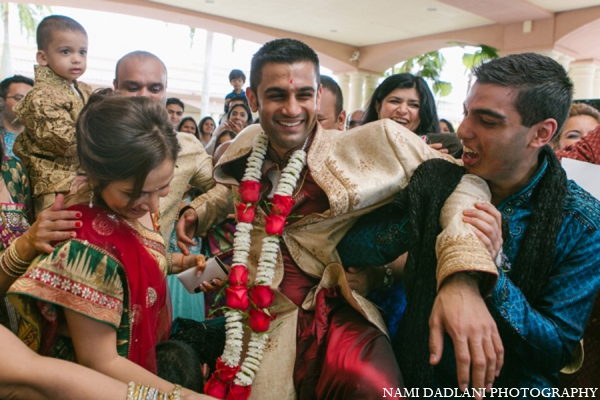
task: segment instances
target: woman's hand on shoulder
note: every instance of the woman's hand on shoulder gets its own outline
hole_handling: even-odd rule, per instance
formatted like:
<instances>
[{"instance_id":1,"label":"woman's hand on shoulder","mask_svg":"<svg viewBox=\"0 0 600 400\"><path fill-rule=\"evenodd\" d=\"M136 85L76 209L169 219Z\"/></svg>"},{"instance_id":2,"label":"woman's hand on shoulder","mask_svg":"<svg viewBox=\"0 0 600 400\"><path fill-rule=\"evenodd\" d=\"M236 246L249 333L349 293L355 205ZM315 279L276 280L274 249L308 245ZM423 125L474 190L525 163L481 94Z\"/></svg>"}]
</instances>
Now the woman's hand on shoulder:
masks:
<instances>
[{"instance_id":1,"label":"woman's hand on shoulder","mask_svg":"<svg viewBox=\"0 0 600 400\"><path fill-rule=\"evenodd\" d=\"M17 249L22 258L31 260L41 253L51 253L55 249L51 243L58 242L77 237L77 230L82 227L81 217L81 213L77 211L64 210L64 196L61 194L57 194L55 203L52 207L41 212L35 221L18 242L20 242L19 248Z\"/></svg>"}]
</instances>

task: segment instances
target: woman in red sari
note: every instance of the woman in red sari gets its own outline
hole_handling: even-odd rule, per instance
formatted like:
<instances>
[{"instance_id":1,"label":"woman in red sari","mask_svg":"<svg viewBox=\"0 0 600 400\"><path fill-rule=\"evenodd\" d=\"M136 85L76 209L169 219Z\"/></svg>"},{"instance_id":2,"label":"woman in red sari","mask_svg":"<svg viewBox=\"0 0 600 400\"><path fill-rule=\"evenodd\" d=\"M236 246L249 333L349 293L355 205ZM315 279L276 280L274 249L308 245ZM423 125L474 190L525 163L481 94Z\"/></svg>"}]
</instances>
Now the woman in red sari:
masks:
<instances>
[{"instance_id":1,"label":"woman in red sari","mask_svg":"<svg viewBox=\"0 0 600 400\"><path fill-rule=\"evenodd\" d=\"M81 227L71 239L55 245L53 253L38 256L34 250L21 252L16 262L21 264L33 259L26 273L14 283L9 292L10 298L20 314L19 336L29 347L43 355L75 361L123 382L140 382L166 392L173 391L173 385L156 376L155 345L168 338L170 327L169 303L165 276L172 264L160 234L151 229L152 225L146 218L158 208L159 197L167 196L180 146L163 106L151 99L139 97L129 98L114 95L109 91L93 96L79 117L76 133L78 157L86 176L76 193L67 198L67 207L81 214Z\"/></svg>"}]
</instances>

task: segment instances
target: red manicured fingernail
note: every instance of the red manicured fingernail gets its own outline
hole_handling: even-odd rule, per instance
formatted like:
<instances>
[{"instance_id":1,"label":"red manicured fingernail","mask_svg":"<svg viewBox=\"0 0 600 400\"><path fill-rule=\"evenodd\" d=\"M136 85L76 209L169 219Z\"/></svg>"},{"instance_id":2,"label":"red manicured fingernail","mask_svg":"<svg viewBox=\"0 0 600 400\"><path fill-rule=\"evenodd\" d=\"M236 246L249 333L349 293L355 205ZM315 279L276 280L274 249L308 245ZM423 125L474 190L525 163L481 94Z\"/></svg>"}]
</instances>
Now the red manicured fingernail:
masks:
<instances>
[{"instance_id":1,"label":"red manicured fingernail","mask_svg":"<svg viewBox=\"0 0 600 400\"><path fill-rule=\"evenodd\" d=\"M77 236L75 232L71 232L73 233L70 233L70 237L75 238Z\"/></svg>"},{"instance_id":2,"label":"red manicured fingernail","mask_svg":"<svg viewBox=\"0 0 600 400\"><path fill-rule=\"evenodd\" d=\"M76 221L75 223L75 227L76 227L78 228L82 226L82 222L80 221Z\"/></svg>"},{"instance_id":3,"label":"red manicured fingernail","mask_svg":"<svg viewBox=\"0 0 600 400\"><path fill-rule=\"evenodd\" d=\"M82 217L82 213L80 212L78 212L75 214L76 218L81 218Z\"/></svg>"}]
</instances>

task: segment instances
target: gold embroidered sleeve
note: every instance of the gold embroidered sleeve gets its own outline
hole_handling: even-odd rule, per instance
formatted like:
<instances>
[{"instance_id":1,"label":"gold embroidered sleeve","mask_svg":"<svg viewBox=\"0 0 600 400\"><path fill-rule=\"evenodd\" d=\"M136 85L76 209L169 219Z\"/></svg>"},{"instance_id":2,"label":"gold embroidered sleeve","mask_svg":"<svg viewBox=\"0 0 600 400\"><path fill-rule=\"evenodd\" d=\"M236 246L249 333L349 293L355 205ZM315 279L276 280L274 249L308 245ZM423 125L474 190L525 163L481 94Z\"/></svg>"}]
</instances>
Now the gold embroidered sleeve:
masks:
<instances>
[{"instance_id":1,"label":"gold embroidered sleeve","mask_svg":"<svg viewBox=\"0 0 600 400\"><path fill-rule=\"evenodd\" d=\"M76 155L75 128L75 119L71 112L73 105L63 96L59 96L55 90L49 86L44 86L34 89L36 92L26 97L15 111L18 118L23 123L30 138L29 140L35 140L36 144L46 151L50 152L56 156L62 156L71 157Z\"/></svg>"},{"instance_id":2,"label":"gold embroidered sleeve","mask_svg":"<svg viewBox=\"0 0 600 400\"><path fill-rule=\"evenodd\" d=\"M444 229L437 238L436 251L438 261L437 274L438 289L445 279L454 273L467 271L484 272L490 274L482 282L481 292L487 295L495 283L497 276L497 269L488 250L473 232L470 225L463 222L463 210L473 209L476 202L489 202L491 194L485 181L474 175L467 174L463 176L462 180L443 206L440 216L440 223Z\"/></svg>"},{"instance_id":3,"label":"gold embroidered sleeve","mask_svg":"<svg viewBox=\"0 0 600 400\"><path fill-rule=\"evenodd\" d=\"M190 167L193 171L188 183L194 187L199 189L206 193L215 186L215 182L212 176L212 167L213 169L212 157L207 154L199 140L193 135L179 132L177 136L181 145L181 152L177 161L177 164L184 162L188 162L194 165Z\"/></svg>"},{"instance_id":4,"label":"gold embroidered sleeve","mask_svg":"<svg viewBox=\"0 0 600 400\"><path fill-rule=\"evenodd\" d=\"M197 198L188 205L192 208L195 209L198 215L198 223L196 233L198 235L204 233L214 225L225 220L228 214L232 214L234 211L232 199L232 193L229 188L218 183L215 187Z\"/></svg>"}]
</instances>

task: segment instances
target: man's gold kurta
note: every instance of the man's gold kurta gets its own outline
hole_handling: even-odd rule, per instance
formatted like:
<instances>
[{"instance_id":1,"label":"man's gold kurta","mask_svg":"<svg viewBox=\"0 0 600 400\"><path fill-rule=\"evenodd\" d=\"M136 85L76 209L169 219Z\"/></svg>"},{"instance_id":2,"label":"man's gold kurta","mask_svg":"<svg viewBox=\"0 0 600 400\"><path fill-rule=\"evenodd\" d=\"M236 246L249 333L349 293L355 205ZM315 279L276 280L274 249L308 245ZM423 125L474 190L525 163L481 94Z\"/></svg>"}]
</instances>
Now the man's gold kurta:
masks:
<instances>
[{"instance_id":1,"label":"man's gold kurta","mask_svg":"<svg viewBox=\"0 0 600 400\"><path fill-rule=\"evenodd\" d=\"M321 280L305 299L302 307L308 310L314 307L315 294L321 288L339 285L347 302L385 333L386 329L381 316L372 303L351 291L348 287L336 248L341 239L359 217L391 201L394 195L406 186L415 169L424 161L434 158L441 158L457 163L453 158L431 149L418 136L391 120L382 120L345 132L325 132L318 124L314 139L307 153L307 165L315 181L327 195L331 209L321 214L306 215L286 228L282 237L297 265L306 273ZM496 268L488 251L476 237L469 226L462 222L462 210L473 208L476 201L489 201L491 196L487 184L481 179L471 175L465 175L442 209L441 222L444 229L437 241L438 268L437 275L439 283L454 272L471 270L496 274ZM278 399L295 397L292 377L295 358L297 307L277 289L285 275L281 255L278 260L272 288L276 295L274 304L277 317L271 326L276 328L271 336L252 390L252 399ZM236 179L224 173L224 165L249 155L253 139L261 130L260 125L254 125L241 132L217 164L214 175L217 182L233 186L234 202L239 202ZM251 234L252 244L248 265L251 280L255 276L262 240L265 236L265 213L258 206ZM223 208L214 205L224 204L215 200L210 192L208 196L202 196L190 204L199 213L198 234L207 228L205 221L211 220L215 213L225 214ZM224 191L213 194L223 196Z\"/></svg>"},{"instance_id":2,"label":"man's gold kurta","mask_svg":"<svg viewBox=\"0 0 600 400\"><path fill-rule=\"evenodd\" d=\"M80 169L76 148L75 129L78 116L91 95L91 87L83 82L74 82L73 88L66 79L59 76L48 67L37 65L35 69L35 83L32 89L14 108L15 115L24 126L24 131L17 136L14 146L14 153L20 158L28 173L33 190L34 206L36 215L44 209L50 207L54 202L55 193L70 191L72 182ZM80 93L81 97L76 93L75 89Z\"/></svg>"},{"instance_id":3,"label":"man's gold kurta","mask_svg":"<svg viewBox=\"0 0 600 400\"><path fill-rule=\"evenodd\" d=\"M188 184L205 192L215 186L215 182L212 178L212 169L213 165L212 158L207 154L199 140L193 135L186 133L178 132L177 135L181 149L177 160L173 178L171 182L169 194L165 197L160 199L160 231L164 241L168 245L173 230L174 222L178 214L179 206Z\"/></svg>"}]
</instances>

